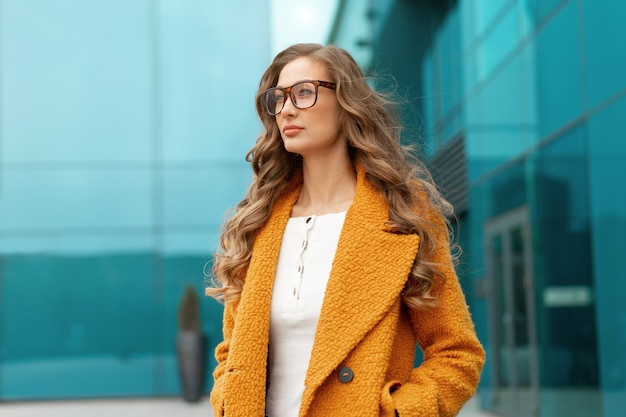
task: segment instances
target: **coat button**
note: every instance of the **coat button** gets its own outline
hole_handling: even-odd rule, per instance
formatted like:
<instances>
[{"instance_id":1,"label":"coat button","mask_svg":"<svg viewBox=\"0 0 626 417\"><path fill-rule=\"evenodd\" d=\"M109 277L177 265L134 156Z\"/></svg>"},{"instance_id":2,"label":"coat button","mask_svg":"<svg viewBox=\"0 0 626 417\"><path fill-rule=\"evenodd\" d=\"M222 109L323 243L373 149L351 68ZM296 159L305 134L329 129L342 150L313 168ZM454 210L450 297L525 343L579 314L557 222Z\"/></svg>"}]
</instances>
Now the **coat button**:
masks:
<instances>
[{"instance_id":1,"label":"coat button","mask_svg":"<svg viewBox=\"0 0 626 417\"><path fill-rule=\"evenodd\" d=\"M338 377L339 381L343 383L347 383L351 382L354 376L354 374L351 368L347 367L343 367L339 370L338 375Z\"/></svg>"}]
</instances>

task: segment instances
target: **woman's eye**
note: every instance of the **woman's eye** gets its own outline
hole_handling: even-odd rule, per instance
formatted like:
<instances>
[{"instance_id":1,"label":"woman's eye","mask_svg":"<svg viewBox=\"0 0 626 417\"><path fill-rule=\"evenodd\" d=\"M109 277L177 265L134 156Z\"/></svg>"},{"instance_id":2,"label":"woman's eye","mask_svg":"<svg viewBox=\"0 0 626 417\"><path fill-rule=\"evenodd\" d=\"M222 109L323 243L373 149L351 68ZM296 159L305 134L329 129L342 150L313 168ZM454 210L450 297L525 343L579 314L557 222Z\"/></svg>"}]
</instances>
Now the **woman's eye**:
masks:
<instances>
[{"instance_id":1,"label":"woman's eye","mask_svg":"<svg viewBox=\"0 0 626 417\"><path fill-rule=\"evenodd\" d=\"M309 95L313 94L313 91L309 89L302 89L298 91L298 97L305 97Z\"/></svg>"}]
</instances>

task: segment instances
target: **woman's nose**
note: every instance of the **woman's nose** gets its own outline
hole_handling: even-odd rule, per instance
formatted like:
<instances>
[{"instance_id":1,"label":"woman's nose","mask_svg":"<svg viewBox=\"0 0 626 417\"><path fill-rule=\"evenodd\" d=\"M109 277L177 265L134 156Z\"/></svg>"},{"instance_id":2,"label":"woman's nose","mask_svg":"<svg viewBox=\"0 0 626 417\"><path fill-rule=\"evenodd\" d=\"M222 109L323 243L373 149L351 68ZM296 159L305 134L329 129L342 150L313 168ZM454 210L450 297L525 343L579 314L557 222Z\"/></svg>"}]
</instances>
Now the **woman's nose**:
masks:
<instances>
[{"instance_id":1,"label":"woman's nose","mask_svg":"<svg viewBox=\"0 0 626 417\"><path fill-rule=\"evenodd\" d=\"M281 114L287 115L288 114L293 114L297 109L297 108L293 103L293 99L289 96L288 95L285 99L284 105Z\"/></svg>"}]
</instances>

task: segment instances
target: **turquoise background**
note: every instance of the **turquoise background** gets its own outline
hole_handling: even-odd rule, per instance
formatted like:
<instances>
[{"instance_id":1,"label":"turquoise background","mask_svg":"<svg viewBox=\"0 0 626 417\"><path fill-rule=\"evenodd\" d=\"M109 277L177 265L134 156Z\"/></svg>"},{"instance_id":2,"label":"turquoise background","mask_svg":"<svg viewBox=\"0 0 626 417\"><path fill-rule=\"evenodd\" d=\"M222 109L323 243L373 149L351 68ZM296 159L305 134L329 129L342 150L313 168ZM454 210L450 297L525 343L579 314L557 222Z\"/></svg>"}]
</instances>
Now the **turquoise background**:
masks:
<instances>
[{"instance_id":1,"label":"turquoise background","mask_svg":"<svg viewBox=\"0 0 626 417\"><path fill-rule=\"evenodd\" d=\"M203 269L210 260L224 215L243 195L252 175L244 157L260 131L253 105L259 77L271 59L268 2L245 0L230 2L147 0L138 1L0 0L0 401L16 400L175 395L180 392L175 360L176 311L185 286L191 283L201 295L205 282ZM626 230L626 52L626 3L615 0L464 0L437 2L403 0L344 1L332 40L352 52L366 70L394 77L406 102L403 111L408 137L417 132L429 156L462 136L467 165L469 206L460 216L459 237L466 255L458 271L488 360L479 391L482 407L493 410L488 301L478 290L485 274L484 231L490 220L523 206L529 210L537 301L548 287L585 285L593 290L593 305L560 311L537 304L541 416L570 416L573 403L555 399L553 393L563 389L591 393L596 400L575 411L587 416L621 417L626 406L626 302L626 268L623 253ZM221 338L221 306L202 296L202 326L209 339L206 392L210 389L213 347Z\"/></svg>"},{"instance_id":2,"label":"turquoise background","mask_svg":"<svg viewBox=\"0 0 626 417\"><path fill-rule=\"evenodd\" d=\"M626 408L626 361L622 352L626 342L626 266L623 254L626 231L626 57L626 3L615 0L457 0L433 2L402 0L374 0L368 13L343 14L332 39L355 54L373 76L393 76L407 104L402 110L410 134L418 133L426 155L438 157L448 144L462 142L462 158L467 167L468 204L459 213L459 238L465 252L458 272L481 340L488 354L479 390L481 407L496 411L497 386L491 375L495 354L493 328L501 317L491 317L489 307L496 296L486 285L486 229L490 223L521 208L528 211L531 242L539 374L538 411L542 417L579 416L622 417ZM589 306L554 308L544 303L545 290L562 287L589 287L593 300ZM346 12L361 2L347 0Z\"/></svg>"},{"instance_id":3,"label":"turquoise background","mask_svg":"<svg viewBox=\"0 0 626 417\"><path fill-rule=\"evenodd\" d=\"M208 337L206 392L211 388L214 345L221 340L221 305L203 296L205 263L210 262L224 213L241 199L252 175L244 157L260 131L253 103L259 77L271 60L269 26L258 23L270 19L267 2L158 1L0 0L0 400L50 399L92 397L176 395L180 392L175 357L178 304L186 285L194 285L201 297L202 328Z\"/></svg>"}]
</instances>

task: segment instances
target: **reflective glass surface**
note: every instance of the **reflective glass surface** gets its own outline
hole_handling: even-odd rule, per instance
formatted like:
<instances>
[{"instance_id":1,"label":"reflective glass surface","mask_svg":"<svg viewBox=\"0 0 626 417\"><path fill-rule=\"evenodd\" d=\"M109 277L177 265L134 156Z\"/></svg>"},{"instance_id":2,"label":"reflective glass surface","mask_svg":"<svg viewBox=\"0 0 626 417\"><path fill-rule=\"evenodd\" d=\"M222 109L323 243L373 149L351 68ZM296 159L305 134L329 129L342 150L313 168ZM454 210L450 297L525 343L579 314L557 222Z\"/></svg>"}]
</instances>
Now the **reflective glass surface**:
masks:
<instances>
[{"instance_id":1,"label":"reflective glass surface","mask_svg":"<svg viewBox=\"0 0 626 417\"><path fill-rule=\"evenodd\" d=\"M476 33L482 34L489 26L494 24L494 21L498 15L502 12L503 8L507 6L505 2L494 0L478 0L472 2L473 4Z\"/></svg>"},{"instance_id":2,"label":"reflective glass surface","mask_svg":"<svg viewBox=\"0 0 626 417\"><path fill-rule=\"evenodd\" d=\"M617 346L626 345L624 302L622 244L626 231L626 194L624 190L626 151L624 115L626 111L626 56L623 52L626 29L622 22L626 5L616 1L603 2L563 0L515 0L503 2L462 0L411 9L402 1L390 11L394 24L381 24L373 34L375 42L373 66L387 68L421 90L424 109L416 118L423 117L429 156L438 156L447 142L463 134L470 182L470 205L461 215L466 266L459 268L478 331L489 357L480 385L480 405L501 415L582 416L621 417L626 403L626 365ZM526 229L511 227L493 234L493 224L505 224L523 209L528 213ZM503 282L485 284L488 269L499 270ZM530 254L526 263L519 263L519 242ZM501 313L493 310L498 302ZM411 48L400 47L410 41Z\"/></svg>"},{"instance_id":3,"label":"reflective glass surface","mask_svg":"<svg viewBox=\"0 0 626 417\"><path fill-rule=\"evenodd\" d=\"M604 404L606 415L618 416L623 412L626 401L626 359L620 348L626 345L626 332L624 331L626 320L626 304L623 296L626 292L626 264L624 260L624 238L626 234L626 194L624 190L624 180L626 176L626 125L623 121L626 113L626 99L622 98L590 118L588 126L589 138L589 179L591 191L590 200L592 221L593 267L596 283L598 303L598 339L601 349L600 361Z\"/></svg>"},{"instance_id":4,"label":"reflective glass surface","mask_svg":"<svg viewBox=\"0 0 626 417\"><path fill-rule=\"evenodd\" d=\"M572 121L581 114L584 108L583 88L584 88L581 62L582 56L578 10L575 2L570 2L551 20L549 24L539 32L535 41L537 83L536 88L537 94L538 136L543 137L554 132L563 125Z\"/></svg>"},{"instance_id":5,"label":"reflective glass surface","mask_svg":"<svg viewBox=\"0 0 626 417\"><path fill-rule=\"evenodd\" d=\"M1 0L0 29L1 52L0 73L0 401L77 398L179 395L181 390L176 359L177 314L184 287L192 285L200 296L202 330L207 337L205 392L211 389L214 347L221 339L221 304L203 296L205 264L210 261L224 213L242 198L252 173L244 158L261 129L253 106L257 83L270 59L269 27L258 23L269 18L268 4L249 0L235 9L229 2L148 2L63 0L55 2ZM254 37L241 36L253 27Z\"/></svg>"},{"instance_id":6,"label":"reflective glass surface","mask_svg":"<svg viewBox=\"0 0 626 417\"><path fill-rule=\"evenodd\" d=\"M161 325L155 316L155 261L150 253L135 254L79 255L3 255L2 260L2 397L6 399L78 397L103 395L147 395L155 392L158 332Z\"/></svg>"},{"instance_id":7,"label":"reflective glass surface","mask_svg":"<svg viewBox=\"0 0 626 417\"><path fill-rule=\"evenodd\" d=\"M477 49L478 63L478 79L482 79L492 73L517 44L519 32L517 18L516 9L509 7L503 18L499 19L493 29L485 35L485 37L479 45Z\"/></svg>"},{"instance_id":8,"label":"reflective glass surface","mask_svg":"<svg viewBox=\"0 0 626 417\"><path fill-rule=\"evenodd\" d=\"M550 18L553 14L558 12L558 8L569 1L557 0L521 0L519 1L528 11L528 12L533 18L534 22L541 22L546 20Z\"/></svg>"},{"instance_id":9,"label":"reflective glass surface","mask_svg":"<svg viewBox=\"0 0 626 417\"><path fill-rule=\"evenodd\" d=\"M173 167L163 170L161 174L162 182L162 221L164 226L176 230L180 228L191 230L200 227L218 228L227 210L233 207L245 196L245 192L250 182L251 175L249 165L243 161L236 163L228 163L221 166L217 164L202 166L191 164L181 167Z\"/></svg>"},{"instance_id":10,"label":"reflective glass surface","mask_svg":"<svg viewBox=\"0 0 626 417\"><path fill-rule=\"evenodd\" d=\"M624 53L624 42L626 38L626 25L624 25L624 16L626 16L626 2L616 0L603 2L602 6L598 8L598 3L592 0L583 0L581 10L583 34L583 41L586 57L585 61L586 77L585 81L589 107L593 108L626 88L626 53Z\"/></svg>"},{"instance_id":11,"label":"reflective glass surface","mask_svg":"<svg viewBox=\"0 0 626 417\"><path fill-rule=\"evenodd\" d=\"M493 318L492 337L494 353L493 375L494 389L493 407L498 413L523 417L533 417L539 408L537 397L538 382L536 377L537 363L534 315L532 300L533 282L532 265L530 255L530 237L527 210L512 212L489 224L486 230L488 240L487 249L489 280L495 295L491 300Z\"/></svg>"},{"instance_id":12,"label":"reflective glass surface","mask_svg":"<svg viewBox=\"0 0 626 417\"><path fill-rule=\"evenodd\" d=\"M157 152L163 160L181 162L209 160L218 164L224 160L242 161L245 154L253 145L260 130L254 104L254 95L258 87L258 80L270 58L269 45L269 27L265 23L269 17L269 4L245 0L235 5L226 1L153 2L159 6L153 42L156 49L150 69L159 87L155 92L160 118L153 120L160 136Z\"/></svg>"},{"instance_id":13,"label":"reflective glass surface","mask_svg":"<svg viewBox=\"0 0 626 417\"><path fill-rule=\"evenodd\" d=\"M2 34L3 142L2 157L5 162L78 161L145 161L149 159L151 119L150 87L152 82L150 65L150 22L145 3L117 1L105 2L86 2L66 0L58 3L30 1L2 1Z\"/></svg>"},{"instance_id":14,"label":"reflective glass surface","mask_svg":"<svg viewBox=\"0 0 626 417\"><path fill-rule=\"evenodd\" d=\"M531 159L534 181L534 248L535 270L539 290L537 296L538 327L541 363L541 408L549 411L550 415L567 415L578 416L601 415L601 398L599 388L598 344L596 337L596 305L592 296L595 292L595 284L591 254L591 229L589 205L589 184L585 134L582 126L578 126L536 153Z\"/></svg>"},{"instance_id":15,"label":"reflective glass surface","mask_svg":"<svg viewBox=\"0 0 626 417\"><path fill-rule=\"evenodd\" d=\"M151 207L151 193L152 173L147 167L140 165L135 168L128 168L124 166L109 165L104 168L75 168L70 164L41 165L22 166L11 169L11 165L3 171L3 200L0 206L0 232L11 233L36 233L40 231L54 232L60 229L72 229L76 231L88 229L119 228L141 228L145 231L153 222L153 215Z\"/></svg>"}]
</instances>

